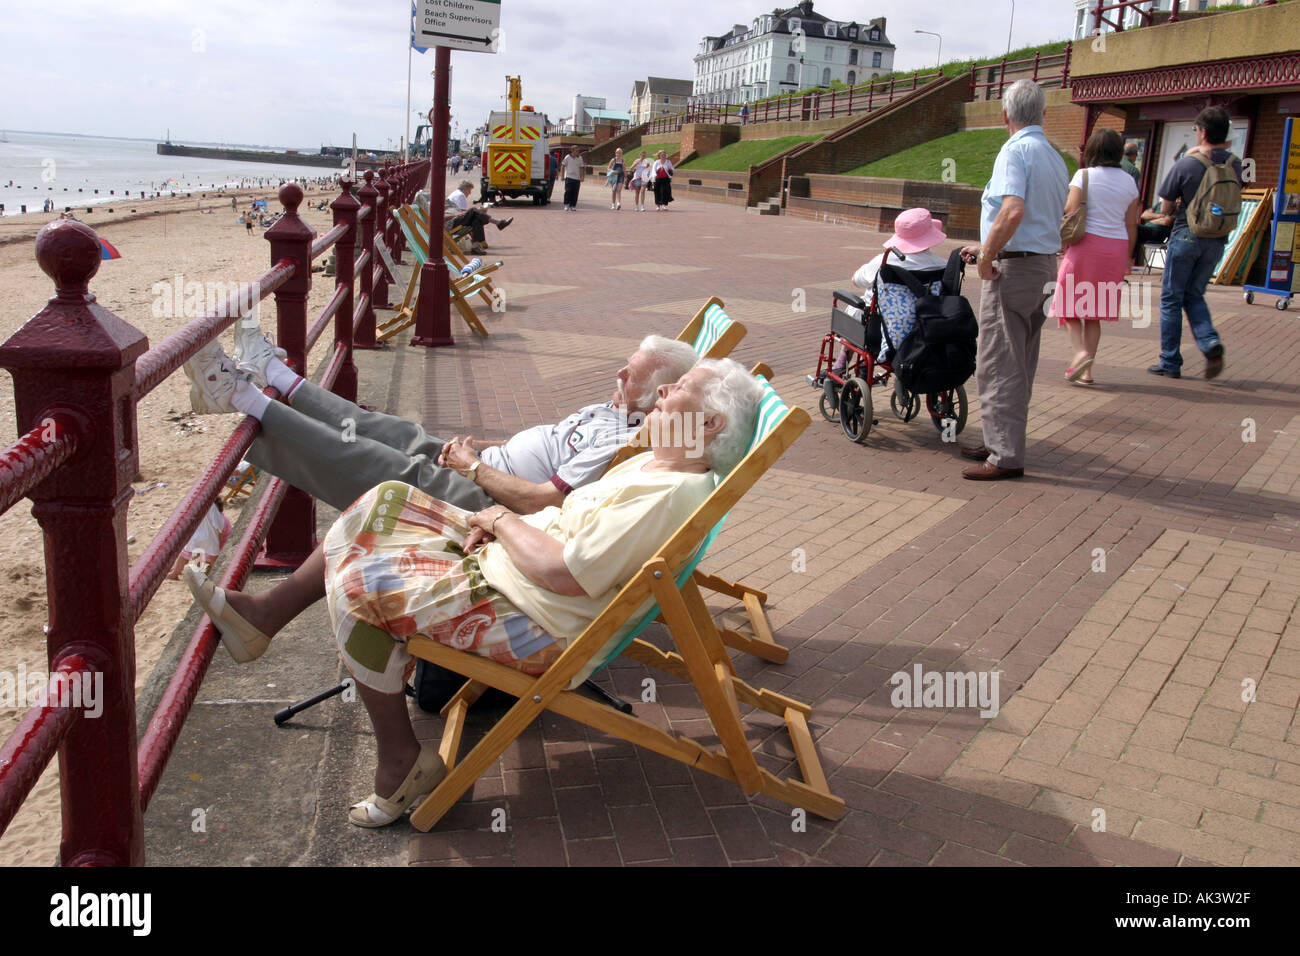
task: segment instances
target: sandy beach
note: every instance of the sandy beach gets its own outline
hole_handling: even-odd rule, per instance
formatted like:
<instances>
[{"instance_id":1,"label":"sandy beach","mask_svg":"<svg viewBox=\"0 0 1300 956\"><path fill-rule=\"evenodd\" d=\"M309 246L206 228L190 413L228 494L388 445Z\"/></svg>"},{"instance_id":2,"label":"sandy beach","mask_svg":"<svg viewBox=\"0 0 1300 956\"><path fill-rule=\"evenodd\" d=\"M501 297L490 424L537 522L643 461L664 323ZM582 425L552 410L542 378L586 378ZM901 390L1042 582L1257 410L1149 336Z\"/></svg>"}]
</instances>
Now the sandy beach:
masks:
<instances>
[{"instance_id":1,"label":"sandy beach","mask_svg":"<svg viewBox=\"0 0 1300 956\"><path fill-rule=\"evenodd\" d=\"M121 252L122 258L103 262L90 287L99 303L145 333L152 345L189 320L191 316L155 317L155 283L173 283L179 274L187 282L246 282L261 274L270 264L269 246L258 227L250 236L231 207L232 194L243 208L254 198L267 198L270 213L279 209L275 189L253 189L135 202L74 212ZM140 473L129 509L129 560L134 562L239 420L234 416L195 416L190 409L187 378L179 371L139 403ZM47 615L42 537L25 501L0 517L0 652L0 671L46 671L44 628ZM40 227L57 215L30 214L0 219L0 285L7 290L6 308L0 315L0 339L7 339L54 295L53 285L35 261L33 240ZM0 865L49 865L56 862L61 825L57 768L53 763L0 841ZM137 692L149 677L169 635L191 605L190 594L179 581L165 581L136 626ZM0 445L7 445L17 437L11 378L0 374ZM333 291L333 280L315 273L309 315L318 312ZM301 217L318 233L331 228L330 210L305 209ZM8 738L23 714L22 708L0 709L0 739ZM338 190L310 188L304 205L334 200ZM332 340L327 331L309 360L313 369ZM262 311L264 329L274 330L274 305L268 300ZM232 331L221 337L228 353L233 349ZM227 512L237 522L239 504Z\"/></svg>"}]
</instances>

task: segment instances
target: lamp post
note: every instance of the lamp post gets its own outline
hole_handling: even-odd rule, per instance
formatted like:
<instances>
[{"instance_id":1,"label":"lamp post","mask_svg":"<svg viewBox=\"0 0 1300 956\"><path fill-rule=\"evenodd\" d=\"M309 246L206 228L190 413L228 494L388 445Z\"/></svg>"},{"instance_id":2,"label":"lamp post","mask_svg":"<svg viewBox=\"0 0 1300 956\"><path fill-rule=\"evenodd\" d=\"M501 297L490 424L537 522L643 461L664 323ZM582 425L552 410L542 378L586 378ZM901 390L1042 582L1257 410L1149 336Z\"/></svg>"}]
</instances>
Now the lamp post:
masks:
<instances>
[{"instance_id":1,"label":"lamp post","mask_svg":"<svg viewBox=\"0 0 1300 956\"><path fill-rule=\"evenodd\" d=\"M913 31L915 33L926 34L935 36L939 39L938 47L937 66L940 70L941 67L942 35L936 32L917 29Z\"/></svg>"},{"instance_id":2,"label":"lamp post","mask_svg":"<svg viewBox=\"0 0 1300 956\"><path fill-rule=\"evenodd\" d=\"M1008 32L1007 51L1006 55L1009 55L1011 44L1012 31L1014 22L1015 0L1011 0L1011 16L1009 24Z\"/></svg>"}]
</instances>

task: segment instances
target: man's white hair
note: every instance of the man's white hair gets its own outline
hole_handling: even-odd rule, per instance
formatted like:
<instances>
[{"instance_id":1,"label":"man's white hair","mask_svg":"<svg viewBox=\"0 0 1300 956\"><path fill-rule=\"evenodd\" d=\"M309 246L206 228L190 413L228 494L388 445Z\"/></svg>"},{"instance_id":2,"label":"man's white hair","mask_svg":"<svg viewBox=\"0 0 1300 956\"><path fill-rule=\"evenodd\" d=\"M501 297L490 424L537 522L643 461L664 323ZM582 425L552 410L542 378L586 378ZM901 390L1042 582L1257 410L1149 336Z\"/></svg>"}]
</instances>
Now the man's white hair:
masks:
<instances>
[{"instance_id":1,"label":"man's white hair","mask_svg":"<svg viewBox=\"0 0 1300 956\"><path fill-rule=\"evenodd\" d=\"M649 356L656 368L638 399L643 411L647 411L654 405L658 388L663 385L675 382L693 368L699 356L689 344L657 335L649 335L641 341L638 350Z\"/></svg>"},{"instance_id":2,"label":"man's white hair","mask_svg":"<svg viewBox=\"0 0 1300 956\"><path fill-rule=\"evenodd\" d=\"M702 389L704 393L702 410L706 414L721 414L727 419L723 428L705 448L705 458L712 470L724 475L737 465L747 452L752 436L759 406L765 393L753 375L736 361L729 359L704 359L697 366L712 373Z\"/></svg>"},{"instance_id":3,"label":"man's white hair","mask_svg":"<svg viewBox=\"0 0 1300 956\"><path fill-rule=\"evenodd\" d=\"M1009 120L1017 126L1042 125L1045 109L1045 93L1039 84L1029 79L1021 79L1012 84L1003 95L1003 107Z\"/></svg>"}]
</instances>

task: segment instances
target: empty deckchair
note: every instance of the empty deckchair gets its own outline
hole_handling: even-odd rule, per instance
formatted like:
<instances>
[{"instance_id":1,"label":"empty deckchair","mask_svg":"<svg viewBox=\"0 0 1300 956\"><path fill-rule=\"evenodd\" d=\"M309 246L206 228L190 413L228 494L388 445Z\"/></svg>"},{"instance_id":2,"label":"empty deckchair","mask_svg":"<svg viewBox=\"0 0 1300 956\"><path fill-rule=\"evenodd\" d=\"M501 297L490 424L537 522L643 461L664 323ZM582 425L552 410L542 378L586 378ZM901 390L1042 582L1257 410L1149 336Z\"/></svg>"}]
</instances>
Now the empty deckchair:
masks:
<instances>
[{"instance_id":1,"label":"empty deckchair","mask_svg":"<svg viewBox=\"0 0 1300 956\"><path fill-rule=\"evenodd\" d=\"M447 230L444 226L442 233L443 254L453 272L458 274L469 262L471 257L464 253L456 239L468 231L469 227L461 227L454 232ZM429 235L427 214L424 205L414 207L419 236ZM496 290L489 281L477 289L475 293L490 307L494 305Z\"/></svg>"},{"instance_id":2,"label":"empty deckchair","mask_svg":"<svg viewBox=\"0 0 1300 956\"><path fill-rule=\"evenodd\" d=\"M394 214L416 260L403 300L394 317L377 328L377 338L383 341L415 323L420 268L428 258L426 241L415 226L410 207L397 207ZM468 326L480 336L486 337L488 333L466 298L488 285L487 275L501 267L501 262L487 264L469 276L461 277L444 256L444 264L449 270L449 290L452 303Z\"/></svg>"},{"instance_id":3,"label":"empty deckchair","mask_svg":"<svg viewBox=\"0 0 1300 956\"><path fill-rule=\"evenodd\" d=\"M446 725L440 751L450 773L410 817L417 829L429 830L498 758L516 737L546 709L738 784L749 794L762 793L831 820L844 813L844 801L830 793L807 723L812 708L784 695L752 686L738 678L693 576L694 568L718 531L725 515L807 427L811 419L802 408L789 408L763 379L765 394L747 456L719 483L713 492L545 673L534 678L488 659L453 649L417 635L408 639L407 648L413 654L470 678L444 710ZM713 749L570 691L620 654L688 681L697 691L721 748ZM739 705L744 704L784 718L803 779L781 777L760 766L745 737ZM462 761L457 758L468 705L489 685L519 699ZM637 636L649 623L661 617L678 651L665 652Z\"/></svg>"}]
</instances>

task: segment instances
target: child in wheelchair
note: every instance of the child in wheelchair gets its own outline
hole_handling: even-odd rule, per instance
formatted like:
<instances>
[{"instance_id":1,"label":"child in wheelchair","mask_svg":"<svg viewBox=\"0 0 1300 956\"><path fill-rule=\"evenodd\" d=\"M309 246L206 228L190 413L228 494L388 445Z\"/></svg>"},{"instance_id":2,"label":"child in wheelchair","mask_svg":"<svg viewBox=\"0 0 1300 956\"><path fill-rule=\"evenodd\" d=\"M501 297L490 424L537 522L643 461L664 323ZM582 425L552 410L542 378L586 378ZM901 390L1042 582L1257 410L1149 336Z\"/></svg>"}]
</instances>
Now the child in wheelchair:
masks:
<instances>
[{"instance_id":1,"label":"child in wheelchair","mask_svg":"<svg viewBox=\"0 0 1300 956\"><path fill-rule=\"evenodd\" d=\"M891 365L898 349L916 325L916 289L940 296L948 258L930 251L947 239L941 224L924 207L906 210L895 219L895 232L884 244L885 251L862 266L853 277L854 284L865 292L861 297L844 291L835 291L831 331L824 336L816 375L807 376L810 384L822 391L821 412L828 421L839 421L850 440L863 442L872 424L871 388L892 383L891 407L897 417L906 422L920 414L921 396L907 392ZM927 409L942 433L946 422L956 422L958 432L965 421L965 392L959 388L926 396Z\"/></svg>"}]
</instances>

